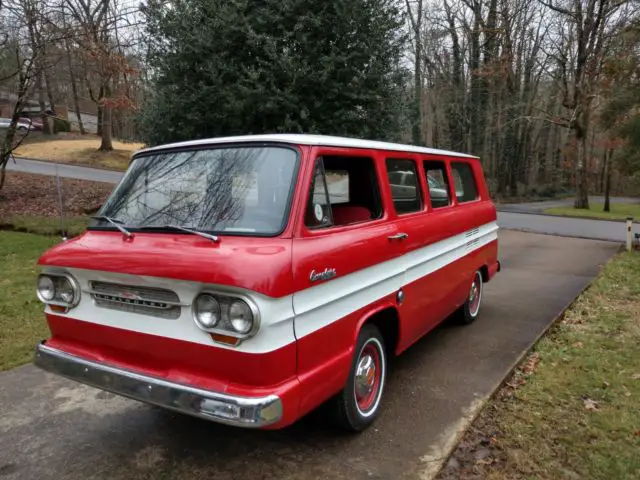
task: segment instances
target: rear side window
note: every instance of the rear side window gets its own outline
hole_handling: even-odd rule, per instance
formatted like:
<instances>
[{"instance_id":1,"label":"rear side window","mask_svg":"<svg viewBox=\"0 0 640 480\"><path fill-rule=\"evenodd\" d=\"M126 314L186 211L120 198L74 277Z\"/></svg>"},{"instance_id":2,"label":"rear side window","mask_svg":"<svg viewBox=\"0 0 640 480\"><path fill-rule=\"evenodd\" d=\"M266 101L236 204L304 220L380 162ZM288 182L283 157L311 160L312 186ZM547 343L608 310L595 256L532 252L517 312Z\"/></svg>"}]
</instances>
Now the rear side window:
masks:
<instances>
[{"instance_id":1,"label":"rear side window","mask_svg":"<svg viewBox=\"0 0 640 480\"><path fill-rule=\"evenodd\" d=\"M440 161L432 161L430 160L423 163L425 173L427 177L427 181L431 206L434 209L445 207L450 205L451 201L448 176L447 173L445 163Z\"/></svg>"},{"instance_id":2,"label":"rear side window","mask_svg":"<svg viewBox=\"0 0 640 480\"><path fill-rule=\"evenodd\" d=\"M398 214L402 214L416 212L422 210L422 202L419 185L416 166L415 162L411 160L397 159L386 159L386 165L395 209Z\"/></svg>"},{"instance_id":3,"label":"rear side window","mask_svg":"<svg viewBox=\"0 0 640 480\"><path fill-rule=\"evenodd\" d=\"M452 162L451 165L453 178L455 186L458 202L462 203L476 200L478 197L478 191L477 187L471 166L467 163L459 162Z\"/></svg>"}]
</instances>

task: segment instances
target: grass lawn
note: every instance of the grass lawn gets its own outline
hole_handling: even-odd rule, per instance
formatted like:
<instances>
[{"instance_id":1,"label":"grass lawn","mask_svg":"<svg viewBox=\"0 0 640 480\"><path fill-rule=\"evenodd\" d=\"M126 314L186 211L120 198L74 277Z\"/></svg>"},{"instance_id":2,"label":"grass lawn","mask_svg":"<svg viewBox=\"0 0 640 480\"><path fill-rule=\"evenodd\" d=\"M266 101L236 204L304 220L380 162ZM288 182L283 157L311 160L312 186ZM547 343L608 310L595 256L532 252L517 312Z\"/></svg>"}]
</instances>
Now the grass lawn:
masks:
<instances>
[{"instance_id":1,"label":"grass lawn","mask_svg":"<svg viewBox=\"0 0 640 480\"><path fill-rule=\"evenodd\" d=\"M44 160L108 168L118 170L125 170L133 153L144 146L140 143L123 143L114 139L113 144L114 150L110 152L101 152L97 151L100 145L100 138L92 135L66 138L66 137L49 139L44 136L30 138L14 152L16 156Z\"/></svg>"},{"instance_id":2,"label":"grass lawn","mask_svg":"<svg viewBox=\"0 0 640 480\"><path fill-rule=\"evenodd\" d=\"M577 217L593 218L615 220L623 220L630 215L636 219L640 219L640 204L630 204L612 203L610 206L610 212L603 212L603 203L591 204L590 210L580 209L576 209L572 207L567 207L551 208L544 211L548 214Z\"/></svg>"},{"instance_id":3,"label":"grass lawn","mask_svg":"<svg viewBox=\"0 0 640 480\"><path fill-rule=\"evenodd\" d=\"M0 220L0 225L9 230L53 236L61 236L61 230L60 219L55 217L51 217L27 215L12 215L5 219ZM87 216L73 216L64 218L64 227L69 237L76 236L83 232L92 220Z\"/></svg>"},{"instance_id":4,"label":"grass lawn","mask_svg":"<svg viewBox=\"0 0 640 480\"><path fill-rule=\"evenodd\" d=\"M620 255L608 264L593 285L576 301L563 318L536 346L534 350L513 376L488 404L465 436L449 463L441 473L439 478L536 479L640 479L640 253L633 252Z\"/></svg>"},{"instance_id":5,"label":"grass lawn","mask_svg":"<svg viewBox=\"0 0 640 480\"><path fill-rule=\"evenodd\" d=\"M2 299L0 303L0 371L31 361L36 343L49 335L48 329L43 314L43 306L37 299L35 293L35 283L38 272L36 262L39 256L48 248L60 240L55 238L14 232L0 231L0 261L3 265L0 269L0 286L2 290Z\"/></svg>"}]
</instances>

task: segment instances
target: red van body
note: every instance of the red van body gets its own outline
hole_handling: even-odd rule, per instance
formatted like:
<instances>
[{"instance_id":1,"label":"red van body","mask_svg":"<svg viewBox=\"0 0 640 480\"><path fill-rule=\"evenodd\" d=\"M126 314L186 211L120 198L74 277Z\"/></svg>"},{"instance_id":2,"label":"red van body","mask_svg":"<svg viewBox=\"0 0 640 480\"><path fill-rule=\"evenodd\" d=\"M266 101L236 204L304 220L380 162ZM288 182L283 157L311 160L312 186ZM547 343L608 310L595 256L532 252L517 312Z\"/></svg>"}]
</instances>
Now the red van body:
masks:
<instances>
[{"instance_id":1,"label":"red van body","mask_svg":"<svg viewBox=\"0 0 640 480\"><path fill-rule=\"evenodd\" d=\"M185 142L141 151L134 158L128 172L100 212L103 218L82 235L51 248L38 260L43 271L37 285L52 336L37 347L35 362L41 368L114 393L223 423L247 427L282 428L328 400L334 403L337 418L351 430L362 430L375 418L383 391L388 356L399 354L453 313L467 323L477 318L483 286L499 270L496 215L478 158L419 147L334 137L302 135L264 135ZM205 201L215 205L216 219L169 226L164 219L186 218ZM219 190L241 190L226 197L244 202L236 215L220 207ZM213 178L221 184L200 196L201 189L183 187L202 181L208 191ZM202 176L215 164L214 178ZM219 172L228 164L231 174ZM116 221L109 212L125 217ZM245 165L238 176L233 170Z\"/></svg>"}]
</instances>

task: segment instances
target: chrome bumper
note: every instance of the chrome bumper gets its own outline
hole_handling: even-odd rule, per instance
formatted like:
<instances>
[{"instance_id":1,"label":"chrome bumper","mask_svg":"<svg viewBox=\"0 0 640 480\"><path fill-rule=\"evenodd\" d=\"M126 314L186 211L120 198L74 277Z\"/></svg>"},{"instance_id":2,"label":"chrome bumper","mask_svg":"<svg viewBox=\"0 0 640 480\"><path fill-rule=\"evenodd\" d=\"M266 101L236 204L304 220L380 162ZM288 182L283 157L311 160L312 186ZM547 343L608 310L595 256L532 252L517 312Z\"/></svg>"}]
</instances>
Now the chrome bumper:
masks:
<instances>
[{"instance_id":1,"label":"chrome bumper","mask_svg":"<svg viewBox=\"0 0 640 480\"><path fill-rule=\"evenodd\" d=\"M280 398L275 395L260 397L242 397L213 392L176 383L83 359L41 343L37 347L34 361L35 365L46 371L104 390L127 397L209 420L230 425L244 427L262 427L278 422L282 416L282 406Z\"/></svg>"}]
</instances>

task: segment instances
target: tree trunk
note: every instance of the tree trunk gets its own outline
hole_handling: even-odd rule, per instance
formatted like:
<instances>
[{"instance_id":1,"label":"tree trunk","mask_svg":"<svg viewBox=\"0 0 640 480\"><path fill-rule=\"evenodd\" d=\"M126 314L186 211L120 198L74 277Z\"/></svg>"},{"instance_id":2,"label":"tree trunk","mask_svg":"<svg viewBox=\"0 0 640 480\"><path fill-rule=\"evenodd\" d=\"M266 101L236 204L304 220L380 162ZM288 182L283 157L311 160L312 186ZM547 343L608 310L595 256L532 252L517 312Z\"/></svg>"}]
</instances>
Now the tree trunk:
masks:
<instances>
[{"instance_id":1,"label":"tree trunk","mask_svg":"<svg viewBox=\"0 0 640 480\"><path fill-rule=\"evenodd\" d=\"M422 145L421 124L423 91L421 66L422 44L421 33L423 0L418 0L417 5L417 10L414 18L410 4L406 1L407 10L410 19L414 37L415 47L414 78L414 94L412 110L412 141L414 145Z\"/></svg>"},{"instance_id":2,"label":"tree trunk","mask_svg":"<svg viewBox=\"0 0 640 480\"><path fill-rule=\"evenodd\" d=\"M79 103L79 99L76 80L73 65L68 39L65 36L65 45L67 61L70 79L72 90L72 94L75 112L78 120L79 130L82 135L86 134L82 120L80 108Z\"/></svg>"},{"instance_id":3,"label":"tree trunk","mask_svg":"<svg viewBox=\"0 0 640 480\"><path fill-rule=\"evenodd\" d=\"M104 109L101 105L97 105L97 118L96 133L98 136L102 136L103 130L103 121Z\"/></svg>"},{"instance_id":4,"label":"tree trunk","mask_svg":"<svg viewBox=\"0 0 640 480\"><path fill-rule=\"evenodd\" d=\"M607 168L607 155L608 150L605 150L603 157L598 180L597 182L598 184L598 192L603 194L604 190L605 179Z\"/></svg>"},{"instance_id":5,"label":"tree trunk","mask_svg":"<svg viewBox=\"0 0 640 480\"><path fill-rule=\"evenodd\" d=\"M422 145L421 136L421 113L422 91L422 87L420 59L420 55L417 53L419 49L420 40L416 37L416 53L414 77L414 98L412 128L412 141L414 145Z\"/></svg>"},{"instance_id":6,"label":"tree trunk","mask_svg":"<svg viewBox=\"0 0 640 480\"><path fill-rule=\"evenodd\" d=\"M610 199L611 177L611 162L612 150L608 150L605 154L605 169L604 178L605 176L604 185L604 212L610 212Z\"/></svg>"},{"instance_id":7,"label":"tree trunk","mask_svg":"<svg viewBox=\"0 0 640 480\"><path fill-rule=\"evenodd\" d=\"M46 109L44 90L43 81L43 74L41 70L37 76L36 84L36 88L38 92L38 102L41 114L41 117L43 125L43 129L42 131L44 135L51 135L52 133L51 127L49 121L48 115L45 113Z\"/></svg>"},{"instance_id":8,"label":"tree trunk","mask_svg":"<svg viewBox=\"0 0 640 480\"><path fill-rule=\"evenodd\" d=\"M16 147L15 139L17 122L25 105L28 91L29 77L23 73L19 73L19 78L17 99L14 105L10 124L3 141L0 145L0 192L3 188L6 176L6 167L11 157L13 151ZM18 144L22 142L20 140Z\"/></svg>"},{"instance_id":9,"label":"tree trunk","mask_svg":"<svg viewBox=\"0 0 640 480\"><path fill-rule=\"evenodd\" d=\"M113 151L112 140L112 107L105 105L103 108L103 115L101 140L100 151Z\"/></svg>"},{"instance_id":10,"label":"tree trunk","mask_svg":"<svg viewBox=\"0 0 640 480\"><path fill-rule=\"evenodd\" d=\"M93 100L97 103L97 132L96 132L98 136L102 136L103 130L103 122L104 110L103 106L102 101L105 95L104 88L100 87L98 98Z\"/></svg>"},{"instance_id":11,"label":"tree trunk","mask_svg":"<svg viewBox=\"0 0 640 480\"><path fill-rule=\"evenodd\" d=\"M589 209L588 186L588 172L587 165L588 161L587 156L587 137L581 129L575 130L576 148L576 196L574 204L574 208L579 209Z\"/></svg>"},{"instance_id":12,"label":"tree trunk","mask_svg":"<svg viewBox=\"0 0 640 480\"><path fill-rule=\"evenodd\" d=\"M480 42L482 18L482 3L478 0L474 0L472 5L474 14L473 29L470 33L470 63L469 67L470 83L469 106L469 126L470 140L467 150L478 155L482 144L482 135L484 131L484 122L482 122L482 100L484 80L480 68L481 40Z\"/></svg>"},{"instance_id":13,"label":"tree trunk","mask_svg":"<svg viewBox=\"0 0 640 480\"><path fill-rule=\"evenodd\" d=\"M55 114L55 100L54 98L49 75L48 70L46 67L43 71L44 81L48 102L49 100L49 107Z\"/></svg>"},{"instance_id":14,"label":"tree trunk","mask_svg":"<svg viewBox=\"0 0 640 480\"><path fill-rule=\"evenodd\" d=\"M103 89L104 94L102 101L102 126L100 151L113 151L112 140L112 107L109 103L110 90L108 86Z\"/></svg>"}]
</instances>

